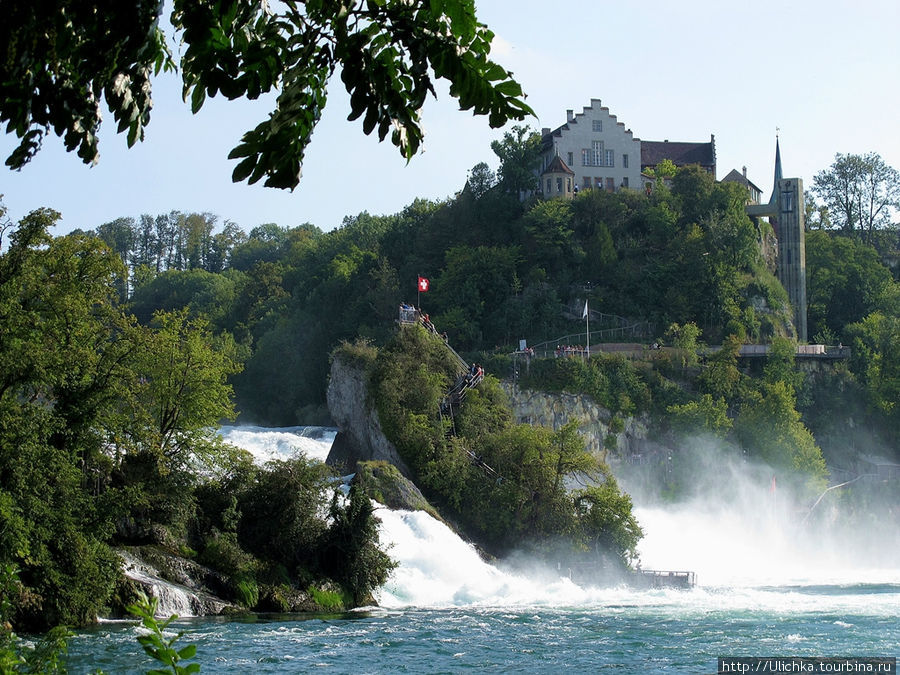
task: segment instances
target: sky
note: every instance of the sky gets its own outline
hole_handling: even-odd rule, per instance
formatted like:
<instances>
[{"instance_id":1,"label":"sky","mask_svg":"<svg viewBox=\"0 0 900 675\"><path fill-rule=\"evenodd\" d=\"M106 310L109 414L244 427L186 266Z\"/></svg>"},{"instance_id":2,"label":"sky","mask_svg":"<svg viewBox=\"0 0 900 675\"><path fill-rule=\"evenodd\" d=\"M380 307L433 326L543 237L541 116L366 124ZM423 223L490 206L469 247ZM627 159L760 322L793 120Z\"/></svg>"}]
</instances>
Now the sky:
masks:
<instances>
[{"instance_id":1,"label":"sky","mask_svg":"<svg viewBox=\"0 0 900 675\"><path fill-rule=\"evenodd\" d=\"M478 17L496 33L491 57L515 74L538 117L525 121L536 130L565 123L567 108L579 112L596 97L640 139L707 142L715 134L718 179L743 166L767 198L772 186L776 129L780 139L784 177L801 177L808 190L816 173L830 167L836 154L878 152L888 164L900 170L900 39L900 4L894 0L825 0L788 2L767 0L598 2L561 5L533 0L476 0ZM425 150L407 163L392 144L363 135L361 121L348 122L349 100L337 75L332 79L327 106L307 151L301 183L293 192L230 182L234 163L226 157L244 133L266 117L273 101L208 101L196 116L182 100L177 75L158 78L154 85L154 107L144 142L129 149L111 120L101 132L99 165L87 167L54 136L47 138L39 155L19 173L0 167L0 194L14 222L36 207L51 207L63 215L56 233L92 228L116 218L173 211L209 212L249 230L265 222L290 227L309 222L327 231L363 211L376 215L396 213L418 198L442 201L463 188L468 170L483 161L496 170L498 162L489 145L507 129L491 130L486 119L460 110L443 85L424 108ZM14 137L0 134L0 151L4 160L15 146Z\"/></svg>"}]
</instances>

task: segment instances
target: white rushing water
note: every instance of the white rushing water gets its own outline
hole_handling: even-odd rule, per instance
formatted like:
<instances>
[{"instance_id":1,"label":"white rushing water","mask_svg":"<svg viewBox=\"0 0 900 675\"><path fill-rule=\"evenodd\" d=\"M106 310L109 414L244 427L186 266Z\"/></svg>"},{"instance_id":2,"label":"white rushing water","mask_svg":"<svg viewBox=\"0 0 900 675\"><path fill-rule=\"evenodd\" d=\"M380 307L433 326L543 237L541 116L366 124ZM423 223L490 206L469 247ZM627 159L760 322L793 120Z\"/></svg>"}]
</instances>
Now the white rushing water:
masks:
<instances>
[{"instance_id":1,"label":"white rushing water","mask_svg":"<svg viewBox=\"0 0 900 675\"><path fill-rule=\"evenodd\" d=\"M755 611L764 608L780 612L823 612L892 616L900 604L900 592L881 593L876 604L859 587L876 584L900 584L900 569L879 569L803 567L798 560L789 560L784 574L778 573L778 565L785 560L786 548L776 551L762 547L751 557L744 558L750 545L730 549L741 533L730 519L699 518L696 514L645 510L637 512L646 533L640 550L654 568L698 571L699 585L690 591L669 589L639 590L620 585L615 587L580 586L555 570L537 569L525 575L511 573L483 561L473 547L461 540L453 531L424 512L392 511L381 508L376 512L381 521L382 542L399 565L378 596L379 604L386 609L469 607L668 607L675 613ZM833 584L826 594L808 592L809 587L819 584ZM762 574L753 574L756 564L770 555ZM722 534L733 530L732 537Z\"/></svg>"},{"instance_id":2,"label":"white rushing water","mask_svg":"<svg viewBox=\"0 0 900 675\"><path fill-rule=\"evenodd\" d=\"M196 616L195 607L199 605L197 597L185 587L171 583L160 578L158 571L124 551L119 551L119 555L123 560L123 570L126 577L136 582L142 587L148 589L151 596L157 599L156 616L167 617L175 614L182 618Z\"/></svg>"},{"instance_id":3,"label":"white rushing water","mask_svg":"<svg viewBox=\"0 0 900 675\"><path fill-rule=\"evenodd\" d=\"M881 595L878 603L871 603L857 589L862 584L900 584L898 556L883 557L869 564L857 555L859 544L805 532L802 537L791 529L789 519L776 520L763 508L734 500L730 503L696 502L687 505L634 509L645 534L638 547L643 568L696 571L699 585L694 590L636 590L625 587L601 588L579 586L560 572L535 565L525 573L484 562L475 550L445 525L423 512L393 511L379 507L381 540L398 566L377 596L380 606L389 609L407 608L492 607L670 606L677 612L754 610L763 607L782 611L822 611L876 613L893 612L900 602L898 593ZM325 461L337 430L318 427L269 428L238 426L221 428L222 437L252 453L258 462L303 455ZM819 584L836 586L825 595L804 593L801 589ZM893 533L881 533L882 540L900 541Z\"/></svg>"},{"instance_id":4,"label":"white rushing water","mask_svg":"<svg viewBox=\"0 0 900 675\"><path fill-rule=\"evenodd\" d=\"M257 463L262 464L271 460L292 458L301 453L309 458L325 462L337 432L335 428L321 427L284 427L276 428L248 426L223 426L218 430L224 440L251 453Z\"/></svg>"}]
</instances>

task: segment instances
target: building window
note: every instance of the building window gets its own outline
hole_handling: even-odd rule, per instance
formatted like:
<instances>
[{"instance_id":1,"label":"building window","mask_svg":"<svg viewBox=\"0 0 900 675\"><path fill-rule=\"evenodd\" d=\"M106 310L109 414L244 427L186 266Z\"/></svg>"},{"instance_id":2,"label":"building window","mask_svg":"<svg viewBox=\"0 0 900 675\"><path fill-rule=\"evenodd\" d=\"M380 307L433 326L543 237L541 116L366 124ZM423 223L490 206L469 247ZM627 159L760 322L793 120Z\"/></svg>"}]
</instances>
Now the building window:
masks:
<instances>
[{"instance_id":1,"label":"building window","mask_svg":"<svg viewBox=\"0 0 900 675\"><path fill-rule=\"evenodd\" d=\"M547 178L546 183L546 192L549 196L551 193L551 182L550 178Z\"/></svg>"},{"instance_id":2,"label":"building window","mask_svg":"<svg viewBox=\"0 0 900 675\"><path fill-rule=\"evenodd\" d=\"M586 188L590 188L591 186L591 177L589 176L584 176L583 179L583 187Z\"/></svg>"},{"instance_id":3,"label":"building window","mask_svg":"<svg viewBox=\"0 0 900 675\"><path fill-rule=\"evenodd\" d=\"M623 168L628 168L628 156L627 154L623 154L622 159L622 164Z\"/></svg>"},{"instance_id":4,"label":"building window","mask_svg":"<svg viewBox=\"0 0 900 675\"><path fill-rule=\"evenodd\" d=\"M629 187L629 181L628 177L624 177L622 181L622 186L626 188Z\"/></svg>"},{"instance_id":5,"label":"building window","mask_svg":"<svg viewBox=\"0 0 900 675\"><path fill-rule=\"evenodd\" d=\"M556 178L557 192L558 194L562 193L562 185L563 185L561 176Z\"/></svg>"},{"instance_id":6,"label":"building window","mask_svg":"<svg viewBox=\"0 0 900 675\"><path fill-rule=\"evenodd\" d=\"M566 192L568 193L572 191L572 179L567 177L566 182Z\"/></svg>"},{"instance_id":7,"label":"building window","mask_svg":"<svg viewBox=\"0 0 900 675\"><path fill-rule=\"evenodd\" d=\"M592 121L592 130L595 132L602 132L602 120L596 120L596 119Z\"/></svg>"},{"instance_id":8,"label":"building window","mask_svg":"<svg viewBox=\"0 0 900 675\"><path fill-rule=\"evenodd\" d=\"M582 150L582 166L592 166L592 151L586 148Z\"/></svg>"},{"instance_id":9,"label":"building window","mask_svg":"<svg viewBox=\"0 0 900 675\"><path fill-rule=\"evenodd\" d=\"M573 156L573 152L568 152L567 155L568 160L567 162L570 167L573 165L574 161Z\"/></svg>"},{"instance_id":10,"label":"building window","mask_svg":"<svg viewBox=\"0 0 900 675\"><path fill-rule=\"evenodd\" d=\"M604 153L603 148L603 141L593 141L592 144L593 157L592 158L594 166L602 166L603 164Z\"/></svg>"},{"instance_id":11,"label":"building window","mask_svg":"<svg viewBox=\"0 0 900 675\"><path fill-rule=\"evenodd\" d=\"M614 167L614 150L606 150L605 152L606 166L610 167Z\"/></svg>"},{"instance_id":12,"label":"building window","mask_svg":"<svg viewBox=\"0 0 900 675\"><path fill-rule=\"evenodd\" d=\"M793 212L794 208L794 194L792 190L785 190L781 192L781 211L785 213Z\"/></svg>"},{"instance_id":13,"label":"building window","mask_svg":"<svg viewBox=\"0 0 900 675\"><path fill-rule=\"evenodd\" d=\"M612 177L607 177L606 180L606 189L611 192L615 191L614 180Z\"/></svg>"}]
</instances>

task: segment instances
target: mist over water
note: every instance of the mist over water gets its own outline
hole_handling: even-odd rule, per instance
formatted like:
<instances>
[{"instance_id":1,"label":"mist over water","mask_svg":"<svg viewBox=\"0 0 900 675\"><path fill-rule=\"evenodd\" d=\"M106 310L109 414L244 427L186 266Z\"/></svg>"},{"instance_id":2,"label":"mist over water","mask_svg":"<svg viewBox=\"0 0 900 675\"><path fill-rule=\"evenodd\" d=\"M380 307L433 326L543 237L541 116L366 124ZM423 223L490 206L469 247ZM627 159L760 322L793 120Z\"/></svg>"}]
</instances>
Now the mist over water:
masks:
<instances>
[{"instance_id":1,"label":"mist over water","mask_svg":"<svg viewBox=\"0 0 900 675\"><path fill-rule=\"evenodd\" d=\"M702 586L744 587L766 585L860 584L900 584L900 523L876 503L870 512L851 511L841 489L828 490L817 504L819 494L803 492L797 480L768 466L737 457L709 440L697 439L682 475L684 493L680 500L666 503L634 481L623 480L624 488L634 487L635 514L645 534L638 547L643 568L695 570ZM853 488L858 491L871 490L874 484L860 481Z\"/></svg>"},{"instance_id":2,"label":"mist over water","mask_svg":"<svg viewBox=\"0 0 900 675\"><path fill-rule=\"evenodd\" d=\"M393 511L378 507L382 542L399 565L376 599L385 608L429 607L590 606L620 603L704 607L732 605L739 607L796 604L812 595L790 595L793 587L887 585L900 594L900 523L881 520L876 528L840 529L833 521L840 506L839 491L829 494L810 515L810 499L798 500L788 487L791 482L768 467L736 458L711 440L698 439L683 470L689 477L683 498L676 503L664 503L632 474L620 478L621 487L633 496L635 513L645 534L638 547L642 568L696 572L699 586L694 591L629 589L623 585L600 587L579 585L568 578L567 572L517 560L515 568L484 562L476 550L447 527L424 512ZM236 426L221 428L222 438L251 452L258 462L291 457L299 453L324 462L337 430L319 427L272 428ZM838 607L844 594L838 587L829 592L827 602Z\"/></svg>"}]
</instances>

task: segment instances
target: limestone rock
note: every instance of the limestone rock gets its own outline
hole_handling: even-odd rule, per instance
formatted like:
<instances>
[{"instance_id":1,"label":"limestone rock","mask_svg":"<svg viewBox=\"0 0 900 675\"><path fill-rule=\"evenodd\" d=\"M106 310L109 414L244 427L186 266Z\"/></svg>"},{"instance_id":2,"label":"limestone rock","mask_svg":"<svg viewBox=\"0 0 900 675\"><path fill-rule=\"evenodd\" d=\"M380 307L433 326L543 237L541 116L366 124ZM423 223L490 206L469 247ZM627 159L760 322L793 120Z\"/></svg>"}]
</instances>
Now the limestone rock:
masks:
<instances>
[{"instance_id":1,"label":"limestone rock","mask_svg":"<svg viewBox=\"0 0 900 675\"><path fill-rule=\"evenodd\" d=\"M368 398L364 368L346 361L337 354L333 360L327 392L327 400L330 413L339 431L326 462L330 465L347 472L354 471L357 462L382 461L392 464L406 477L410 477L410 471L401 458L395 446L385 437L376 411Z\"/></svg>"}]
</instances>

